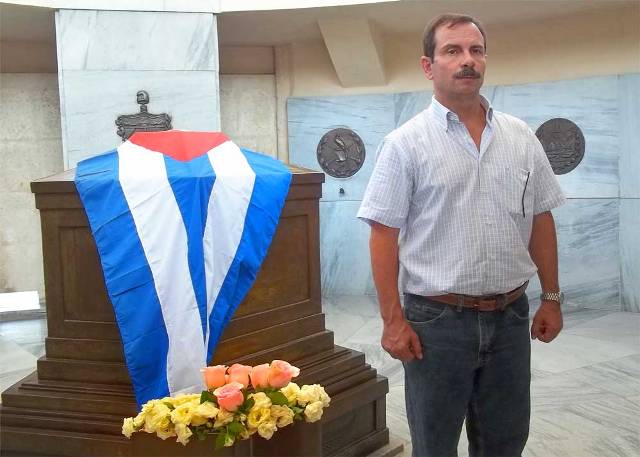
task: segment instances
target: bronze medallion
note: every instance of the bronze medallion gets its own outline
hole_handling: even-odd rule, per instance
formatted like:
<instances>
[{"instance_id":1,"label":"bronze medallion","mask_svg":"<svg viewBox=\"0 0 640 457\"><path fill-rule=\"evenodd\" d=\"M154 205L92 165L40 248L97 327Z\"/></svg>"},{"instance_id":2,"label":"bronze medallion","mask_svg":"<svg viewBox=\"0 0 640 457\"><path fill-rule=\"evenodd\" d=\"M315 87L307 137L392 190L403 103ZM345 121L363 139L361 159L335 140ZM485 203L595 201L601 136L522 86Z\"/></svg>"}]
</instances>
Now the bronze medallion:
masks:
<instances>
[{"instance_id":1,"label":"bronze medallion","mask_svg":"<svg viewBox=\"0 0 640 457\"><path fill-rule=\"evenodd\" d=\"M363 165L365 158L365 148L362 139L352 130L345 128L336 128L324 134L319 143L317 149L317 160L323 170L332 177L339 178L347 178L353 176Z\"/></svg>"},{"instance_id":2,"label":"bronze medallion","mask_svg":"<svg viewBox=\"0 0 640 457\"><path fill-rule=\"evenodd\" d=\"M577 167L583 158L585 150L585 139L579 127L570 120L562 118L555 118L545 122L537 129L536 134L543 147L555 174L559 175L568 173Z\"/></svg>"}]
</instances>

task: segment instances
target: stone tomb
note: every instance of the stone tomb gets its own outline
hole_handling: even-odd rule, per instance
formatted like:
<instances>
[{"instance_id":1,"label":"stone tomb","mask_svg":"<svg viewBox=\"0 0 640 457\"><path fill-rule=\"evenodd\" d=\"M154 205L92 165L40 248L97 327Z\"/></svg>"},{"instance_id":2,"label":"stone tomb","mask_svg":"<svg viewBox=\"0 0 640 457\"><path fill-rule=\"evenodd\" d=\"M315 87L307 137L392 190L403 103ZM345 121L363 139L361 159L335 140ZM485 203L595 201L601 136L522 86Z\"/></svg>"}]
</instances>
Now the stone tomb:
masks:
<instances>
[{"instance_id":1,"label":"stone tomb","mask_svg":"<svg viewBox=\"0 0 640 457\"><path fill-rule=\"evenodd\" d=\"M41 217L48 328L46 355L38 360L36 371L2 393L0 451L1 456L213 456L214 438L199 443L195 438L186 448L172 440L163 441L145 433L135 433L130 441L121 435L122 418L136 414L137 410L113 311L107 295L98 256L85 213L73 183L74 170L35 181L31 185ZM321 304L319 248L319 201L324 174L292 167L293 180L272 245L254 285L225 330L211 364L231 364L236 362L253 365L270 361L275 358L287 360L302 369L298 383L322 383L333 400L321 421L315 424L297 423L278 432L268 441L257 437L216 452L215 456L365 455L387 445L389 437L385 416L385 396L388 391L388 382L366 363L363 354L334 344L333 333L326 329Z\"/></svg>"}]
</instances>

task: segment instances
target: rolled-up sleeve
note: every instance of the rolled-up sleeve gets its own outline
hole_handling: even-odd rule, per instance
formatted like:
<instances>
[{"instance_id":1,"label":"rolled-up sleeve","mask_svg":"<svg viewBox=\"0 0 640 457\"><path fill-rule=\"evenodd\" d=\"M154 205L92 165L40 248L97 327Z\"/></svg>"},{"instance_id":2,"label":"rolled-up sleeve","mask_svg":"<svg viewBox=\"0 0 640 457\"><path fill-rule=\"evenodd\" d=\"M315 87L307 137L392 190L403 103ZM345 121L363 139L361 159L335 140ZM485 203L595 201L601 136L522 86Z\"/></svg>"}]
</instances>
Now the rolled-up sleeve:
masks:
<instances>
[{"instance_id":1,"label":"rolled-up sleeve","mask_svg":"<svg viewBox=\"0 0 640 457\"><path fill-rule=\"evenodd\" d=\"M413 191L413 170L410 159L409 152L398 147L398 142L386 137L378 148L376 163L364 195L363 200L356 216L369 224L376 222L391 227L400 228L404 226L409 209L411 195Z\"/></svg>"},{"instance_id":2,"label":"rolled-up sleeve","mask_svg":"<svg viewBox=\"0 0 640 457\"><path fill-rule=\"evenodd\" d=\"M566 199L545 152L541 144L535 135L530 130L530 146L533 152L534 164L534 172L532 176L534 192L534 214L539 214L550 210L560 206L565 203Z\"/></svg>"}]
</instances>

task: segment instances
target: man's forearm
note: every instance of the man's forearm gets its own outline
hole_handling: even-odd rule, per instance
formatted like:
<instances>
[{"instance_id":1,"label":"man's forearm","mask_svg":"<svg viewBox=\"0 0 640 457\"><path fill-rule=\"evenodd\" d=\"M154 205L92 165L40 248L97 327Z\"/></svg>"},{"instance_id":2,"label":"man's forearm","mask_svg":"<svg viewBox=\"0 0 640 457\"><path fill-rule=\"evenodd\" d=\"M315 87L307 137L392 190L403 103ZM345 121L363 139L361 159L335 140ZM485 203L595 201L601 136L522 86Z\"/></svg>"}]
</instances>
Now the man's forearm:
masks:
<instances>
[{"instance_id":1,"label":"man's forearm","mask_svg":"<svg viewBox=\"0 0 640 457\"><path fill-rule=\"evenodd\" d=\"M384 322L388 323L402 317L398 287L398 241L399 229L388 227L380 224L374 223L371 230L370 247L371 258L373 277L377 292L380 305L380 311Z\"/></svg>"},{"instance_id":2,"label":"man's forearm","mask_svg":"<svg viewBox=\"0 0 640 457\"><path fill-rule=\"evenodd\" d=\"M529 250L531 257L538 269L538 274L543 292L559 292L558 270L557 241L554 220L551 212L546 212L534 216L533 221L532 232L529 246Z\"/></svg>"}]
</instances>

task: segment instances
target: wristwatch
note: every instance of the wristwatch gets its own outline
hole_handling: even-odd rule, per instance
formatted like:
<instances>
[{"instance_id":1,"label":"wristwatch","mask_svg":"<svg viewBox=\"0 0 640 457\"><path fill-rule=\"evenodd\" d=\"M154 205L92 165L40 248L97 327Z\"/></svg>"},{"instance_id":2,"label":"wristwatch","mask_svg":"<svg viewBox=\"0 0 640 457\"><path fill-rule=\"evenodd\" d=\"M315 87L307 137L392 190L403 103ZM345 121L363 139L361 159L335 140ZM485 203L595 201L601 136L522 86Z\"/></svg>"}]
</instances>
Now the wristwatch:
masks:
<instances>
[{"instance_id":1,"label":"wristwatch","mask_svg":"<svg viewBox=\"0 0 640 457\"><path fill-rule=\"evenodd\" d=\"M560 305L562 305L564 301L564 293L562 292L544 292L540 294L540 300L554 301L558 303Z\"/></svg>"}]
</instances>

